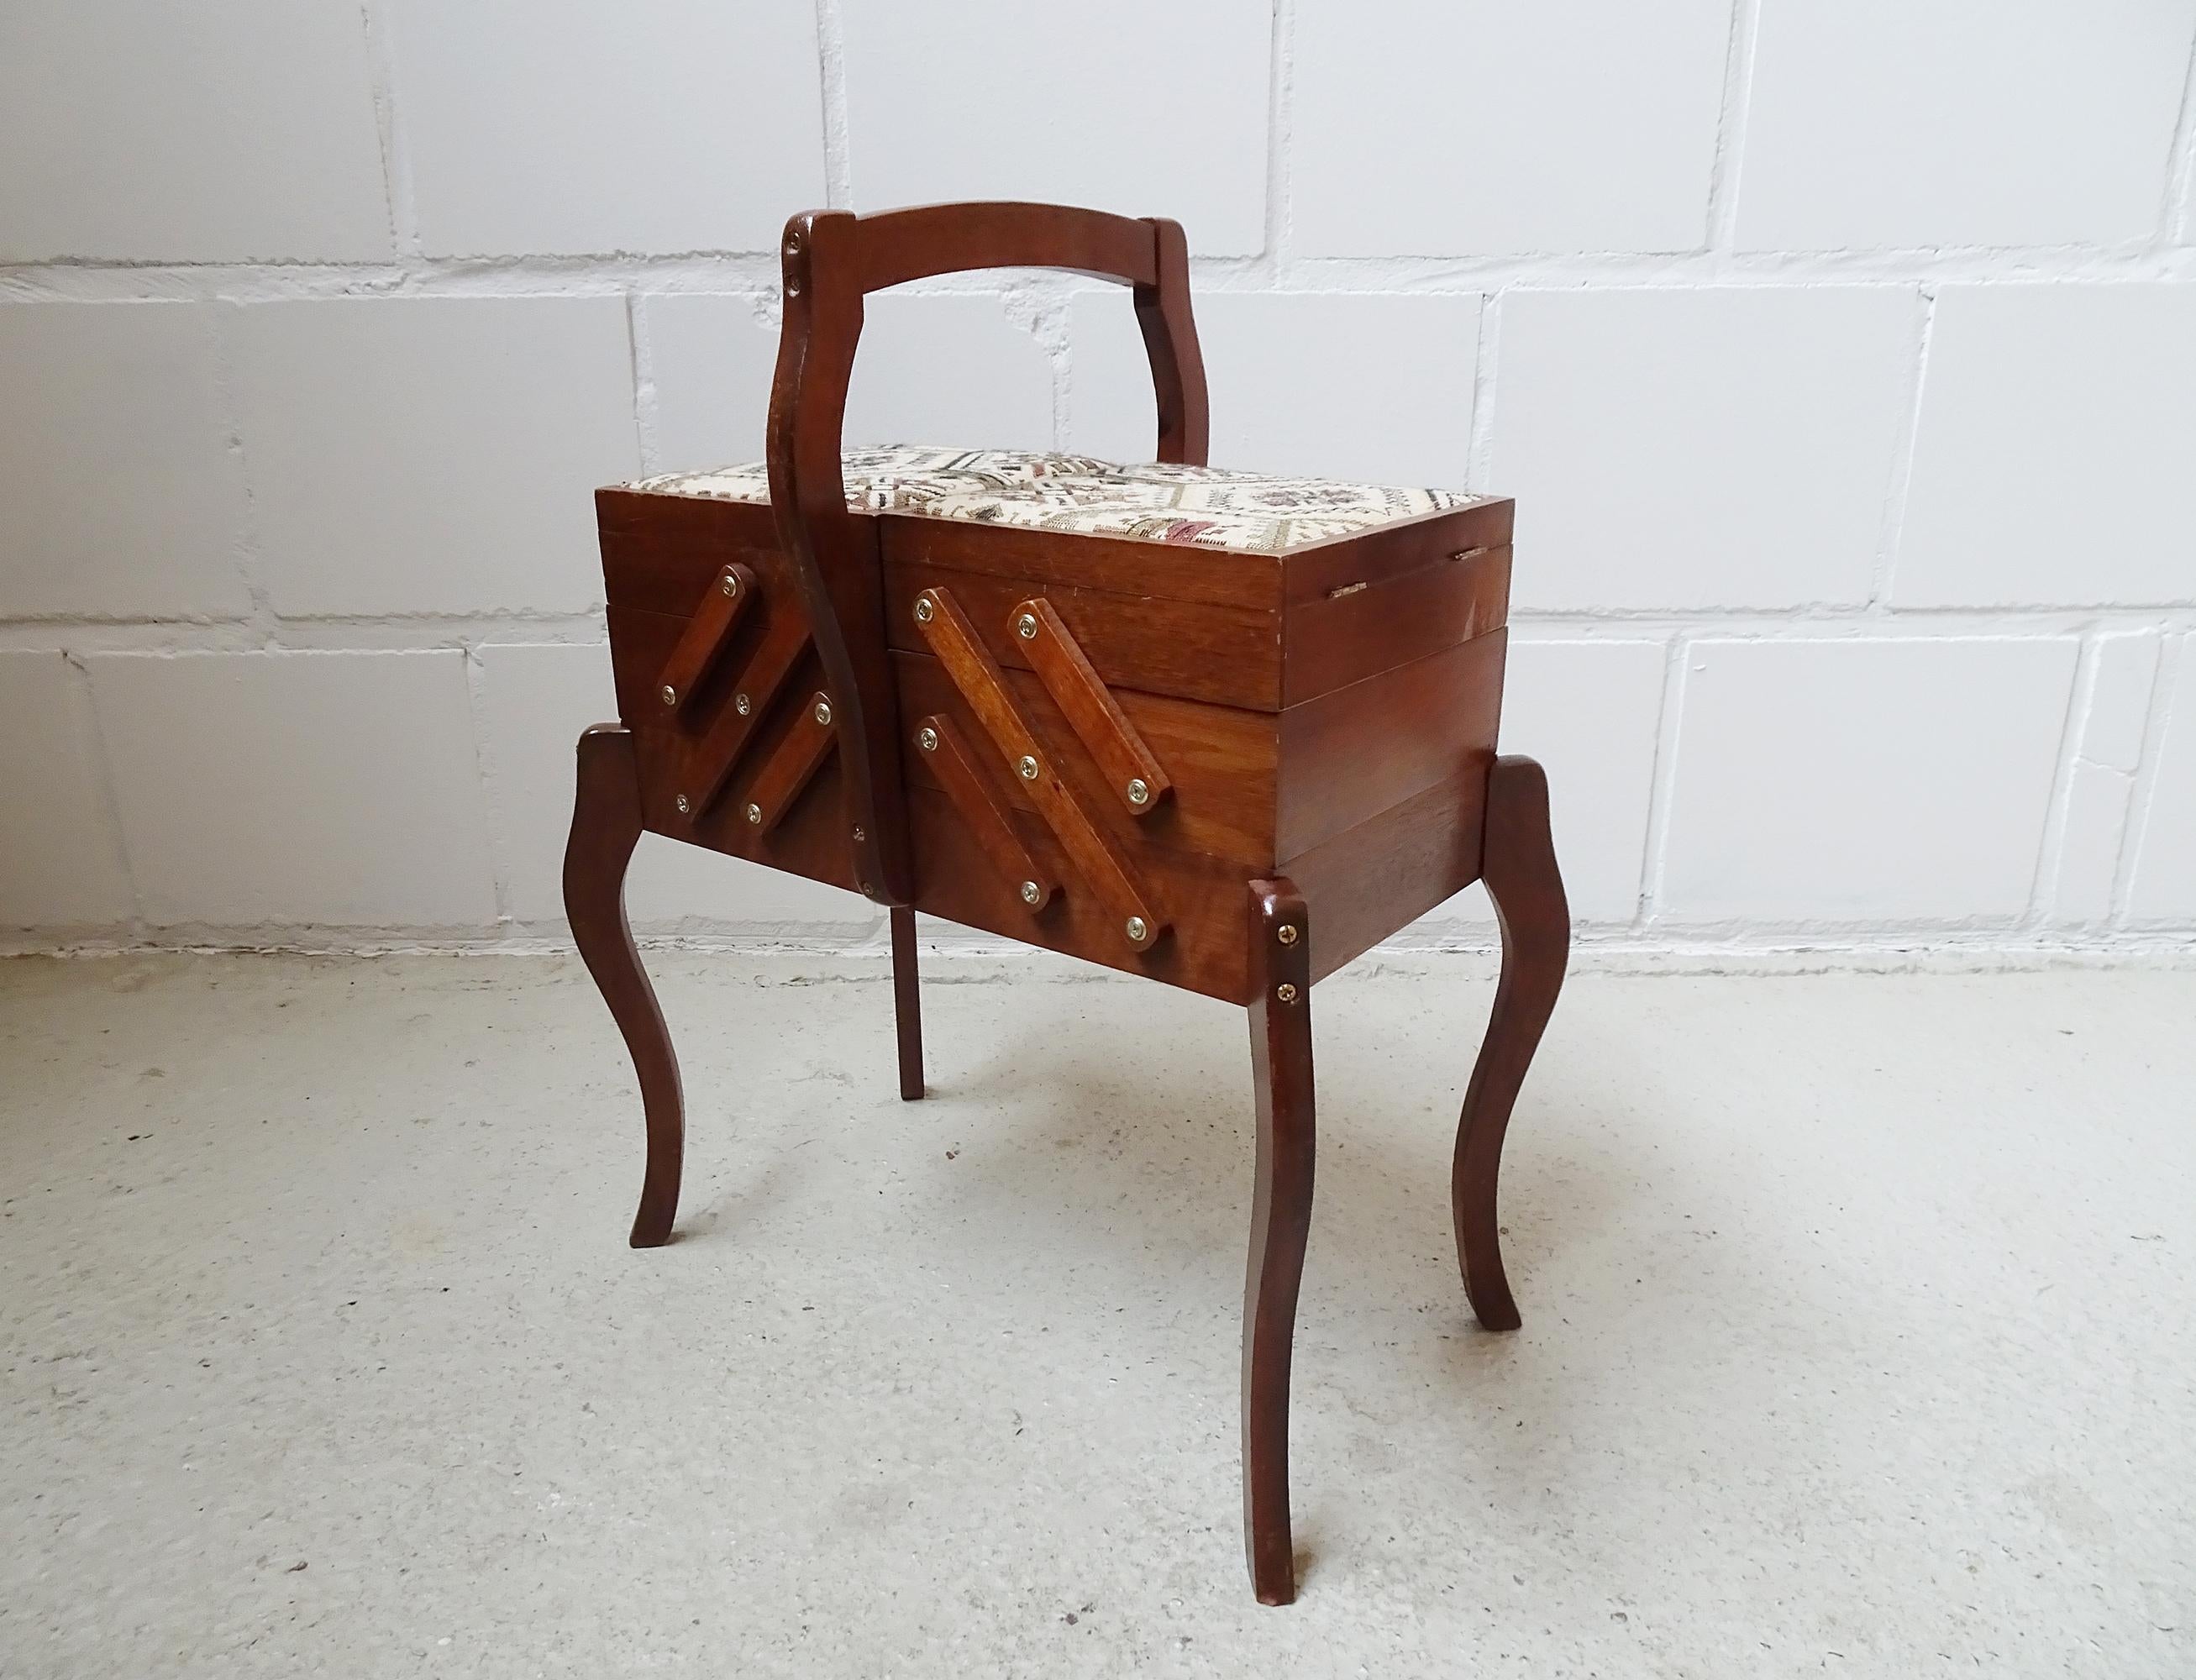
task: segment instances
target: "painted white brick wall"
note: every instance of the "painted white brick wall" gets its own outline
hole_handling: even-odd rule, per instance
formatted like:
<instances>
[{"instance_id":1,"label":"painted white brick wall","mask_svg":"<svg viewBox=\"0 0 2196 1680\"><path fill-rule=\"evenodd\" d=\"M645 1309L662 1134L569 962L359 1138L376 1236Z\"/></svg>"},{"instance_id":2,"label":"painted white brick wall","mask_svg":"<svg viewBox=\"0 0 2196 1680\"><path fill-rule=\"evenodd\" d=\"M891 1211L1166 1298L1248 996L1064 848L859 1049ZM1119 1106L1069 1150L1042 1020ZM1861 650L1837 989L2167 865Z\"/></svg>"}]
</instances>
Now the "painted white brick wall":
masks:
<instances>
[{"instance_id":1,"label":"painted white brick wall","mask_svg":"<svg viewBox=\"0 0 2196 1680\"><path fill-rule=\"evenodd\" d=\"M228 938L321 944L554 937L573 735L611 708L589 492L633 472L759 457L777 319L776 230L794 210L1020 194L1180 216L1190 231L1221 462L1501 490L1521 498L1507 748L1547 761L1574 906L1595 938L1661 946L2184 944L2196 935L2196 539L2185 510L2196 445L2196 0L1858 0L1498 5L1491 0L1230 0L1033 25L1027 8L880 0L645 0L613 9L569 0L17 0L0 21L0 935L16 945ZM1126 296L1072 276L958 276L871 300L849 436L1148 453L1153 416ZM874 938L878 918L852 897L651 840L636 862L631 902L644 928L748 937ZM1466 898L1419 932L1483 938L1483 906Z\"/></svg>"}]
</instances>

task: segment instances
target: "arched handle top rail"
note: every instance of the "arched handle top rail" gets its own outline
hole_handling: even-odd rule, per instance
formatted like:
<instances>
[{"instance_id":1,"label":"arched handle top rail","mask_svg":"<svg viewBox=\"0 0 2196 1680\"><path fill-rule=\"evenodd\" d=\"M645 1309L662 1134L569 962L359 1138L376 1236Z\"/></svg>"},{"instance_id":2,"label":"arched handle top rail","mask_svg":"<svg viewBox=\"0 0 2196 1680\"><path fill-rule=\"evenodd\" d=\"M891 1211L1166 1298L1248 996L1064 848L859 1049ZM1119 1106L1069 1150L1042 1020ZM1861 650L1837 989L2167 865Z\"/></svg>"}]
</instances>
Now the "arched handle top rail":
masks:
<instances>
[{"instance_id":1,"label":"arched handle top rail","mask_svg":"<svg viewBox=\"0 0 2196 1680\"><path fill-rule=\"evenodd\" d=\"M829 286L852 280L864 294L931 276L965 271L1020 267L1067 270L1125 285L1155 286L1160 279L1159 222L1079 207L1009 201L929 205L858 217L844 211L812 212L793 219L786 231L789 257L795 254L804 237L824 233L829 270L811 272L815 283ZM819 224L844 222L852 232L851 246L843 254L852 274L841 274L831 236Z\"/></svg>"},{"instance_id":2,"label":"arched handle top rail","mask_svg":"<svg viewBox=\"0 0 2196 1680\"><path fill-rule=\"evenodd\" d=\"M1062 205L997 201L927 205L862 216L843 211L812 211L790 218L780 245L785 305L766 432L771 493L780 541L795 569L833 696L856 881L874 900L897 907L912 902L913 878L880 563L873 538L858 528L846 507L841 448L845 403L868 293L937 274L1026 266L1078 273L1129 286L1153 378L1159 461L1204 464L1209 430L1205 377L1191 313L1187 240L1178 222Z\"/></svg>"}]
</instances>

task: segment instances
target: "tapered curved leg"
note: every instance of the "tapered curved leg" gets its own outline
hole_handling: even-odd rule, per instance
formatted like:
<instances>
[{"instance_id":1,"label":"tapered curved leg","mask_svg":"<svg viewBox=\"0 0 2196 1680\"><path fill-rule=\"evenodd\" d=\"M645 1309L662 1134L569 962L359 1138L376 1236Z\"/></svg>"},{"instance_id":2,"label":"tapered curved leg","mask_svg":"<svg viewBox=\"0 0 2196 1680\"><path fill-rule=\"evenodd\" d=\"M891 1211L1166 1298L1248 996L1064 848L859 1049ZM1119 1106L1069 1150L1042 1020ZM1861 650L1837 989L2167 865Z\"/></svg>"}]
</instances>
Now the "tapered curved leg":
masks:
<instances>
[{"instance_id":1,"label":"tapered curved leg","mask_svg":"<svg viewBox=\"0 0 2196 1680\"><path fill-rule=\"evenodd\" d=\"M1313 1199L1315 1133L1309 998L1309 927L1304 902L1291 881L1278 880L1250 882L1251 973L1260 987L1249 1011L1257 1111L1256 1183L1245 1299L1242 1392L1245 1546L1254 1589L1261 1602L1277 1605L1293 1602L1295 1585L1287 1467L1288 1420L1293 1329Z\"/></svg>"},{"instance_id":2,"label":"tapered curved leg","mask_svg":"<svg viewBox=\"0 0 2196 1680\"><path fill-rule=\"evenodd\" d=\"M631 732L615 725L598 725L581 735L577 753L577 794L563 875L565 905L575 943L624 1036L639 1075L646 1121L647 1158L643 1192L629 1241L635 1247L659 1246L669 1237L678 1200L683 1157L683 1094L675 1055L658 1004L632 938L623 905L624 875L643 827L638 763Z\"/></svg>"},{"instance_id":3,"label":"tapered curved leg","mask_svg":"<svg viewBox=\"0 0 2196 1680\"><path fill-rule=\"evenodd\" d=\"M1503 961L1489 1024L1462 1106L1453 1169L1452 1207L1462 1273L1468 1297L1481 1324L1490 1331L1516 1329L1521 1321L1504 1272L1499 1238L1497 1188L1501 1150L1511 1110L1563 984L1569 942L1569 916L1550 832L1546 778L1541 765L1528 757L1499 758L1489 774L1482 875L1500 923Z\"/></svg>"},{"instance_id":4,"label":"tapered curved leg","mask_svg":"<svg viewBox=\"0 0 2196 1680\"><path fill-rule=\"evenodd\" d=\"M904 1100L919 1100L925 1095L915 912L911 908L893 907L889 913L900 1094Z\"/></svg>"}]
</instances>

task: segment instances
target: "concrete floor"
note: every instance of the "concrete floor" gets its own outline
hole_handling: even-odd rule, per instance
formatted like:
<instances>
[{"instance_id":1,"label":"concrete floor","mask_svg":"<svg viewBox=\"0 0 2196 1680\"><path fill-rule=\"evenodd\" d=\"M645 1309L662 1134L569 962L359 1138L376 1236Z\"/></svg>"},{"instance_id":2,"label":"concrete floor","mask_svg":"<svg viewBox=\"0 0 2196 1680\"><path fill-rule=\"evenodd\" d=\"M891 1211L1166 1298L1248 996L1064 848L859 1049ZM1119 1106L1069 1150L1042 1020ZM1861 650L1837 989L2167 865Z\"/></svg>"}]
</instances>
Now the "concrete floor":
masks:
<instances>
[{"instance_id":1,"label":"concrete floor","mask_svg":"<svg viewBox=\"0 0 2196 1680\"><path fill-rule=\"evenodd\" d=\"M129 959L0 963L0 1669L6 1676L885 1675L2180 1676L2196 1666L2196 973L1574 979L1514 1127L1505 1189L1521 1333L1477 1332L1453 1270L1445 1190L1453 1114L1489 990L1481 966L1432 956L1320 986L1320 1196L1298 1335L1294 1476L1304 1586L1292 1609L1252 1602L1237 1532L1236 1325L1248 1189L1247 1048L1240 1013L1055 964L933 963L930 1102L893 1099L887 986L874 965L669 955L655 961L686 1059L692 1135L679 1240L651 1254L623 1246L640 1163L637 1102L610 1024L572 959Z\"/></svg>"}]
</instances>

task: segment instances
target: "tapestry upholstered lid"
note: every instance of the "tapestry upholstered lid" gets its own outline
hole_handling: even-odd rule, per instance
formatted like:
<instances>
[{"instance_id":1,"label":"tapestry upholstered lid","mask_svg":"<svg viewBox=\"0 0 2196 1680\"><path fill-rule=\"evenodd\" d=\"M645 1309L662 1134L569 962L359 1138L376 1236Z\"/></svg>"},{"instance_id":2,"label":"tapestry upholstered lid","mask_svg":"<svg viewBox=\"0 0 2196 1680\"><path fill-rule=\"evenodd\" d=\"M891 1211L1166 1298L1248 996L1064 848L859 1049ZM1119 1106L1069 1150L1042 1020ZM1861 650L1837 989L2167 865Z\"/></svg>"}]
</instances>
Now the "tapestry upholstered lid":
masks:
<instances>
[{"instance_id":1,"label":"tapestry upholstered lid","mask_svg":"<svg viewBox=\"0 0 2196 1680\"><path fill-rule=\"evenodd\" d=\"M1072 454L1000 450L968 451L899 445L843 450L843 473L849 509L970 521L1249 552L1274 552L1419 516L1466 507L1491 499L1458 492L1398 488L1172 464L1124 465ZM770 501L766 467L754 464L647 478L630 487L643 491L759 504Z\"/></svg>"}]
</instances>

